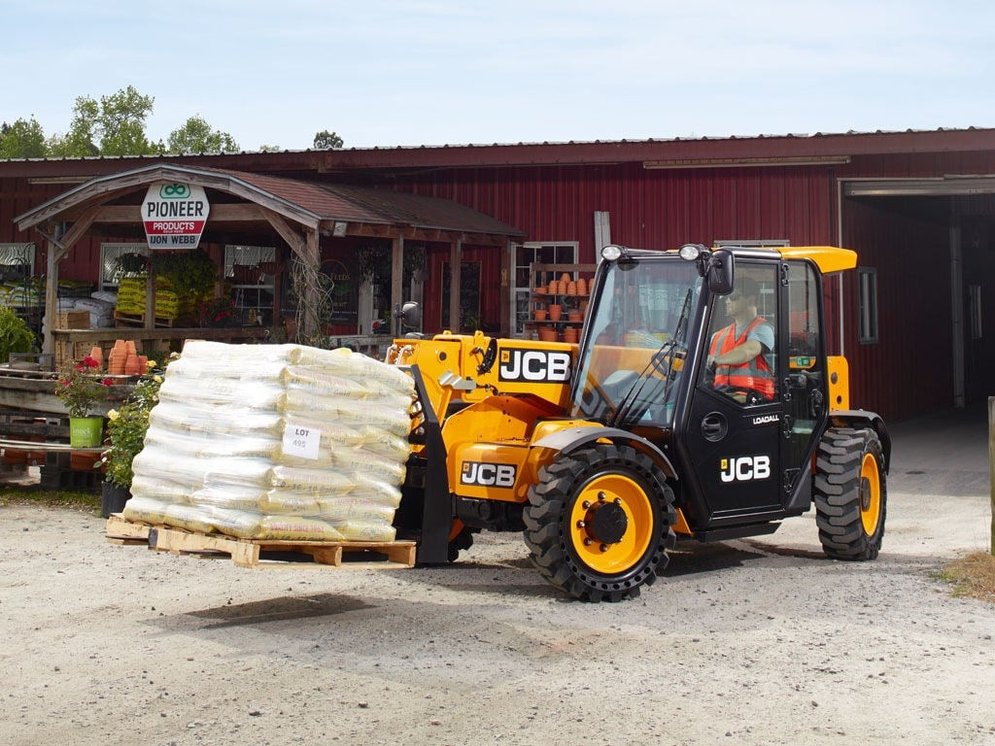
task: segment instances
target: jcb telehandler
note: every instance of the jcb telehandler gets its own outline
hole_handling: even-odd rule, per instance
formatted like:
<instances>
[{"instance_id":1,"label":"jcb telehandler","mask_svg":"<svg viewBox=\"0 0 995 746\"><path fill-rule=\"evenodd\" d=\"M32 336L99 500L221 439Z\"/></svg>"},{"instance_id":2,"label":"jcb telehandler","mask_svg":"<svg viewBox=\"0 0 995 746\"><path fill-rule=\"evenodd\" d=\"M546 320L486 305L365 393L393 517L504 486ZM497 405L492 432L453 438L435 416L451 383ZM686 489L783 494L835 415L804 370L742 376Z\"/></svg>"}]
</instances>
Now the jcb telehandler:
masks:
<instances>
[{"instance_id":1,"label":"jcb telehandler","mask_svg":"<svg viewBox=\"0 0 995 746\"><path fill-rule=\"evenodd\" d=\"M577 599L615 601L638 595L642 586L653 584L677 538L708 542L772 533L783 519L814 508L824 553L834 559L867 560L877 557L884 532L890 440L882 419L872 412L850 409L846 360L826 353L823 275L856 267L854 251L829 247L708 249L688 244L677 251L648 251L606 246L593 281L580 344L442 334L429 339L396 339L387 360L410 369L418 394L404 496L395 522L400 532L419 540L418 561L424 564L451 562L479 530L522 531L533 563L551 584ZM730 350L747 341L756 358Z\"/></svg>"}]
</instances>

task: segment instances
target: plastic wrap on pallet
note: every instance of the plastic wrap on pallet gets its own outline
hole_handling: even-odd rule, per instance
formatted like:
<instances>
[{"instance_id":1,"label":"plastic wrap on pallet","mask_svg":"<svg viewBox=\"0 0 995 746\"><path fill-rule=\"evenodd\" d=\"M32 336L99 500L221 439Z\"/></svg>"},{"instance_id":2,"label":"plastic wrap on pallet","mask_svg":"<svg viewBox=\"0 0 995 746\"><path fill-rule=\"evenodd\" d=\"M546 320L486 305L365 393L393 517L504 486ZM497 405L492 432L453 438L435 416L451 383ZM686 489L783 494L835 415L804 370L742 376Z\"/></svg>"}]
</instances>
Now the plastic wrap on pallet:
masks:
<instances>
[{"instance_id":1,"label":"plastic wrap on pallet","mask_svg":"<svg viewBox=\"0 0 995 746\"><path fill-rule=\"evenodd\" d=\"M295 345L234 345L194 340L187 342L181 359L168 366L160 392L160 401L152 411L144 450L134 459L133 497L124 509L126 518L254 539L393 541L393 514L399 505L407 458L413 383L405 372L347 349L323 350Z\"/></svg>"}]
</instances>

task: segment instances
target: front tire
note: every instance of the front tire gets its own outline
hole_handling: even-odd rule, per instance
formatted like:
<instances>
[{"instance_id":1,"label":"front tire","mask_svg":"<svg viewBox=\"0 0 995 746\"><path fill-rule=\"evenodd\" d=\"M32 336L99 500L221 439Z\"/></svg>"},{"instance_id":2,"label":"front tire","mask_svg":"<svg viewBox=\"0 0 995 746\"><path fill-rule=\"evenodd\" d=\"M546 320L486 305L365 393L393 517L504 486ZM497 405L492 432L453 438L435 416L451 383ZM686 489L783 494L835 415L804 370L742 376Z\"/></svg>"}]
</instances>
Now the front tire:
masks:
<instances>
[{"instance_id":1,"label":"front tire","mask_svg":"<svg viewBox=\"0 0 995 746\"><path fill-rule=\"evenodd\" d=\"M650 459L627 446L597 445L568 456L558 455L552 463L540 470L539 482L529 490L529 502L524 511L524 536L533 563L550 583L574 598L593 602L606 601L612 602L639 596L641 586L651 585L668 561L666 551L674 546L676 538L671 527L675 520L674 495Z\"/></svg>"},{"instance_id":2,"label":"front tire","mask_svg":"<svg viewBox=\"0 0 995 746\"><path fill-rule=\"evenodd\" d=\"M886 474L881 442L876 432L870 429L832 428L826 432L819 444L814 490L819 537L826 555L833 559L848 560L872 560L878 556L884 534L886 510Z\"/></svg>"}]
</instances>

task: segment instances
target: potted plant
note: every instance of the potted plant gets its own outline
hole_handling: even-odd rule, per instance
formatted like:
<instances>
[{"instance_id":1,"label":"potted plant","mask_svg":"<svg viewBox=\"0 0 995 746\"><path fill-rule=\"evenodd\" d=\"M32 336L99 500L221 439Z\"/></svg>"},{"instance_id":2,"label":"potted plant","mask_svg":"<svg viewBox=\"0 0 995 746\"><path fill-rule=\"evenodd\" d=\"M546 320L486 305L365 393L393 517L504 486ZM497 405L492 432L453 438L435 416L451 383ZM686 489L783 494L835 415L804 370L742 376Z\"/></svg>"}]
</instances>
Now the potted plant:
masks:
<instances>
[{"instance_id":1,"label":"potted plant","mask_svg":"<svg viewBox=\"0 0 995 746\"><path fill-rule=\"evenodd\" d=\"M92 416L91 412L96 404L108 398L113 379L99 377L99 363L92 357L86 356L79 362L70 365L62 372L57 380L54 393L63 403L69 415L70 421L70 445L78 448L99 446L102 438L103 416Z\"/></svg>"},{"instance_id":2,"label":"potted plant","mask_svg":"<svg viewBox=\"0 0 995 746\"><path fill-rule=\"evenodd\" d=\"M24 320L17 315L12 309L0 305L0 363L7 363L11 353L20 352L30 352L33 346L35 339L34 335Z\"/></svg>"},{"instance_id":3,"label":"potted plant","mask_svg":"<svg viewBox=\"0 0 995 746\"><path fill-rule=\"evenodd\" d=\"M130 490L134 474L132 464L135 456L143 450L145 436L149 426L150 412L158 400L158 391L163 379L161 373L155 370L155 362L149 360L150 372L139 381L120 408L108 411L107 438L108 446L104 452L100 462L105 468L105 480L102 486L102 513L104 517L122 511L131 494Z\"/></svg>"}]
</instances>

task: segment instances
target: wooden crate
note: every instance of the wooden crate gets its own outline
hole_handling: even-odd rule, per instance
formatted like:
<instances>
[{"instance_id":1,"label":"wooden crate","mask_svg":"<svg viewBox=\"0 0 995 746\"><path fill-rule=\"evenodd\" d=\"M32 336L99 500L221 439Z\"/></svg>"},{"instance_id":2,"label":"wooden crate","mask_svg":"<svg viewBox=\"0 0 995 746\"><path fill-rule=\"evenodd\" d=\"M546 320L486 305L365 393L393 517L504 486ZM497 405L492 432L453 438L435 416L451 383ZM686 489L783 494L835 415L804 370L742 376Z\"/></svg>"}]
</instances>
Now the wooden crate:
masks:
<instances>
[{"instance_id":1,"label":"wooden crate","mask_svg":"<svg viewBox=\"0 0 995 746\"><path fill-rule=\"evenodd\" d=\"M55 328L64 329L91 329L91 320L90 313L86 311L64 311L57 313L57 322Z\"/></svg>"},{"instance_id":2,"label":"wooden crate","mask_svg":"<svg viewBox=\"0 0 995 746\"><path fill-rule=\"evenodd\" d=\"M159 526L149 529L148 544L150 549L178 554L189 554L212 558L230 558L238 566L253 568L303 568L328 567L374 569L397 569L414 567L417 543L410 541L378 542L344 542L273 540L246 540L214 534L203 534Z\"/></svg>"},{"instance_id":3,"label":"wooden crate","mask_svg":"<svg viewBox=\"0 0 995 746\"><path fill-rule=\"evenodd\" d=\"M78 342L57 338L55 342L55 366L58 371L83 359L91 351L93 344L89 342Z\"/></svg>"}]
</instances>

